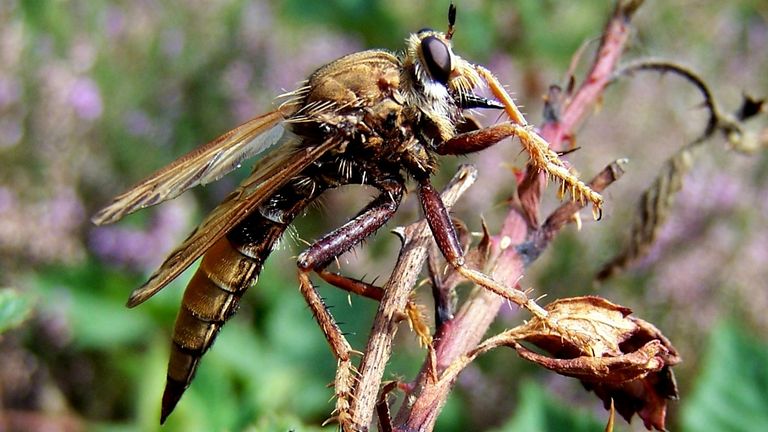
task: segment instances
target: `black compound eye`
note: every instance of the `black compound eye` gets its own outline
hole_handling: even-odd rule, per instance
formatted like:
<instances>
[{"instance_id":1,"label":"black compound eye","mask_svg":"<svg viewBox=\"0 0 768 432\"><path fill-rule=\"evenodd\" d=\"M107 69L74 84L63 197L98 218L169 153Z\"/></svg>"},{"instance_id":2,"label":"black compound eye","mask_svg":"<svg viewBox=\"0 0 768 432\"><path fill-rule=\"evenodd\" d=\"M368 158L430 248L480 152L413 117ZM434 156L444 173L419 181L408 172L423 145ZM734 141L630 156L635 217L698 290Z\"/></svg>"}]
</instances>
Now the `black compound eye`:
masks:
<instances>
[{"instance_id":1,"label":"black compound eye","mask_svg":"<svg viewBox=\"0 0 768 432\"><path fill-rule=\"evenodd\" d=\"M452 67L451 62L451 55L448 46L441 40L434 36L427 36L421 42L422 50L425 63L428 71L433 80L446 84L450 75Z\"/></svg>"}]
</instances>

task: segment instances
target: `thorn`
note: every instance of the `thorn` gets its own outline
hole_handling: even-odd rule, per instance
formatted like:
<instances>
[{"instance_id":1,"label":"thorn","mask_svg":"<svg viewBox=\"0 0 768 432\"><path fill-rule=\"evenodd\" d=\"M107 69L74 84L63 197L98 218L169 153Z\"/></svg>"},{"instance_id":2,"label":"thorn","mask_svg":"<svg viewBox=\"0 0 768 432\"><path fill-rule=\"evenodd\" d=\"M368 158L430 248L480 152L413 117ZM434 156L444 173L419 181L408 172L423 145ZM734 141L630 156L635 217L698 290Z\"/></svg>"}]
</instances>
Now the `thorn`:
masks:
<instances>
[{"instance_id":1,"label":"thorn","mask_svg":"<svg viewBox=\"0 0 768 432\"><path fill-rule=\"evenodd\" d=\"M338 422L338 420L339 416L333 416L331 417L330 417L321 423L321 427L324 427L331 423Z\"/></svg>"}]
</instances>

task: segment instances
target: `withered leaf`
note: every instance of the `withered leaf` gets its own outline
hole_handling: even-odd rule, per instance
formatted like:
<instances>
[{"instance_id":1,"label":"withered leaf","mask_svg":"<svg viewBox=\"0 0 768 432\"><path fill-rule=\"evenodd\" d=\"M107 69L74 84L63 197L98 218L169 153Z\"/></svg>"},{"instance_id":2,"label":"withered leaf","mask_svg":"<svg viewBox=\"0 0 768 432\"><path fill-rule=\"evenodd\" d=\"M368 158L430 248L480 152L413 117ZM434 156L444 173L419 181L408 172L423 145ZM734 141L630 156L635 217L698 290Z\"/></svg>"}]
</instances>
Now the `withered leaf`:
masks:
<instances>
[{"instance_id":1,"label":"withered leaf","mask_svg":"<svg viewBox=\"0 0 768 432\"><path fill-rule=\"evenodd\" d=\"M626 318L632 310L596 296L587 296L556 300L545 307L549 315L546 321L535 317L523 325L515 329L515 334L518 338L532 343L544 349L559 358L572 358L582 355L593 357L601 357L605 355L617 356L621 354L619 344L629 338L636 326L632 321Z\"/></svg>"},{"instance_id":2,"label":"withered leaf","mask_svg":"<svg viewBox=\"0 0 768 432\"><path fill-rule=\"evenodd\" d=\"M578 378L588 390L594 391L603 401L607 410L610 406L612 398L615 402L615 408L628 422L636 412L641 417L646 429L665 430L666 400L677 399L677 387L670 367L682 361L677 352L666 337L652 324L629 315L632 310L596 296L585 296L557 300L546 306L548 314L546 319L536 317L509 332L515 339L510 344L521 357L563 375ZM528 342L547 352L552 356L536 353L519 343Z\"/></svg>"},{"instance_id":3,"label":"withered leaf","mask_svg":"<svg viewBox=\"0 0 768 432\"><path fill-rule=\"evenodd\" d=\"M661 370L665 365L661 356L667 355L667 351L659 341L652 341L633 353L611 357L594 357L582 356L570 359L558 359L535 353L521 345L514 346L520 356L563 375L579 378L583 381L594 382L604 384L619 384L643 378L649 373Z\"/></svg>"}]
</instances>

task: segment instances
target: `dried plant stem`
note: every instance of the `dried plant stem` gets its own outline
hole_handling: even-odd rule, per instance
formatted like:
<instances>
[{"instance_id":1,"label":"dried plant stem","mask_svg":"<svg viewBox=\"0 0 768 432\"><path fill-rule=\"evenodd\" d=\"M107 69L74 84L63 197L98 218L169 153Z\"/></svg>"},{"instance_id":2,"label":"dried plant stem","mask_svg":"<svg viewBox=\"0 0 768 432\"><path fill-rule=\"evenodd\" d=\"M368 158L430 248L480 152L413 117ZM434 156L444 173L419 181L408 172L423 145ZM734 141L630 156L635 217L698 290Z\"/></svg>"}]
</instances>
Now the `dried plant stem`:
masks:
<instances>
[{"instance_id":1,"label":"dried plant stem","mask_svg":"<svg viewBox=\"0 0 768 432\"><path fill-rule=\"evenodd\" d=\"M612 16L605 28L597 54L587 77L563 109L561 120L553 132L541 132L547 140L554 148L560 148L561 144L582 120L586 118L590 108L598 102L605 88L613 77L613 73L620 59L630 33L629 22L634 13L642 4L643 0L619 0Z\"/></svg>"},{"instance_id":2,"label":"dried plant stem","mask_svg":"<svg viewBox=\"0 0 768 432\"><path fill-rule=\"evenodd\" d=\"M628 242L611 260L604 265L595 277L595 282L602 282L624 271L647 254L656 241L672 210L676 196L682 189L685 177L692 169L698 154L698 149L719 130L736 151L743 151L744 135L742 123L750 117L756 115L762 108L764 101L752 99L746 96L741 109L734 115L725 114L721 112L711 90L702 78L695 72L690 69L666 60L651 59L632 62L614 72L613 81L643 71L674 74L681 77L694 86L701 94L703 98L702 106L707 110L709 117L704 130L698 138L683 146L672 156L666 160L653 182L643 193L639 201Z\"/></svg>"},{"instance_id":3,"label":"dried plant stem","mask_svg":"<svg viewBox=\"0 0 768 432\"><path fill-rule=\"evenodd\" d=\"M384 369L391 355L393 339L396 333L398 324L408 301L412 289L415 285L419 274L427 257L428 246L432 240L431 233L425 220L404 228L399 234L404 241L398 261L390 279L384 288L384 295L381 300L359 369L359 380L353 392L351 404L353 430L366 430L371 422ZM466 165L461 167L441 196L446 206L451 207L476 179L477 173L474 167Z\"/></svg>"},{"instance_id":4,"label":"dried plant stem","mask_svg":"<svg viewBox=\"0 0 768 432\"><path fill-rule=\"evenodd\" d=\"M435 380L435 368L438 375L477 346L504 302L503 298L485 289L476 287L454 318L441 328L436 338L434 359L428 357L404 401L394 421L394 430L409 431L431 431L457 375L452 375L447 379ZM537 167L531 166L518 190L520 206L512 206L500 233L493 240L495 254L491 261L490 277L507 286L514 286L522 276L526 267L537 257L541 249L568 220L573 220L573 213L582 206L582 202L567 203L567 208L556 211L545 226L539 229L537 219L539 200L546 178ZM568 137L599 99L620 58L629 33L628 21L642 1L619 1L604 31L598 54L588 75L577 91L563 108L561 118L546 123L540 136L556 150L562 147L564 138ZM599 192L622 173L615 162L595 178L590 189Z\"/></svg>"},{"instance_id":5,"label":"dried plant stem","mask_svg":"<svg viewBox=\"0 0 768 432\"><path fill-rule=\"evenodd\" d=\"M542 125L540 133L554 151L566 149L566 142L570 140L572 133L583 120L587 118L592 108L598 103L603 92L612 80L630 33L629 22L634 13L642 4L643 0L620 0L617 5L603 32L598 50L587 76L572 95L568 94L560 110L558 118L550 119ZM534 167L529 167L526 177L519 186L519 195L526 218L532 227L538 226L539 216L537 210L541 194L546 184L547 178Z\"/></svg>"},{"instance_id":6,"label":"dried plant stem","mask_svg":"<svg viewBox=\"0 0 768 432\"><path fill-rule=\"evenodd\" d=\"M426 360L395 420L396 430L431 430L438 414L459 372L476 356L493 347L493 337L485 342L486 348L476 348L504 302L504 298L482 287L475 287L453 320L446 324L435 339L435 360ZM511 247L501 250L500 244L520 245L534 239L546 239L533 247L543 248L565 224L559 222L564 220L563 214L576 212L583 204L572 202L563 204L549 219L553 221L534 232L529 232L522 214L516 211L511 211L494 246L496 256L490 260L494 263L490 272L494 279L508 286L514 286L523 274L526 267L531 262L529 253L521 253L521 248ZM589 186L599 192L619 178L623 172L621 168L622 160L610 164L590 182ZM434 380L435 371L441 379ZM449 367L452 372L445 374Z\"/></svg>"}]
</instances>

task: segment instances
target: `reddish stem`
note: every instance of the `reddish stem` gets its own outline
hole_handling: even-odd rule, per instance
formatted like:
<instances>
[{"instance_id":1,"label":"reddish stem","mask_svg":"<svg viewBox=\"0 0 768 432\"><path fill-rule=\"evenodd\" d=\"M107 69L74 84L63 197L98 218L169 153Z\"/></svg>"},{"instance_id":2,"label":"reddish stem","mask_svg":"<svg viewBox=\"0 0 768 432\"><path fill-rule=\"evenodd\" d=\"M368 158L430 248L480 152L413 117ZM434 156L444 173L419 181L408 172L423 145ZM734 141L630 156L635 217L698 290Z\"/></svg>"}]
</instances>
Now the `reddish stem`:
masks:
<instances>
[{"instance_id":1,"label":"reddish stem","mask_svg":"<svg viewBox=\"0 0 768 432\"><path fill-rule=\"evenodd\" d=\"M544 232L539 229L538 212L541 190L546 179L539 173L529 170L518 189L519 201L512 205L500 233L494 237L495 258L489 261L494 263L490 273L493 278L507 286L514 286L522 276L526 267L538 256L542 250L533 243L546 244L563 225L560 213L554 213L556 224L545 224ZM561 149L564 141L587 115L590 109L600 98L619 60L628 37L628 21L642 1L630 1L620 2L605 29L599 50L588 75L571 99L563 106L560 119L543 125L542 136L556 149ZM444 326L435 342L436 358L436 368L438 374L462 355L478 345L503 304L503 299L481 288L475 288L454 319ZM426 359L394 422L394 431L429 431L433 429L437 416L445 402L454 382L434 381L430 372L430 360ZM602 181L611 176L600 174L595 181ZM499 244L507 245L506 249L500 251ZM599 187L610 185L610 179Z\"/></svg>"}]
</instances>

